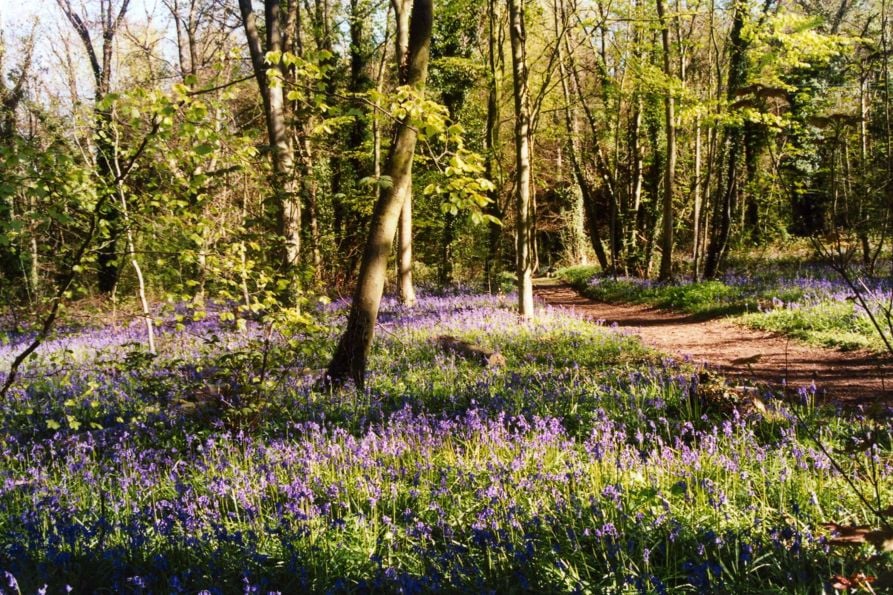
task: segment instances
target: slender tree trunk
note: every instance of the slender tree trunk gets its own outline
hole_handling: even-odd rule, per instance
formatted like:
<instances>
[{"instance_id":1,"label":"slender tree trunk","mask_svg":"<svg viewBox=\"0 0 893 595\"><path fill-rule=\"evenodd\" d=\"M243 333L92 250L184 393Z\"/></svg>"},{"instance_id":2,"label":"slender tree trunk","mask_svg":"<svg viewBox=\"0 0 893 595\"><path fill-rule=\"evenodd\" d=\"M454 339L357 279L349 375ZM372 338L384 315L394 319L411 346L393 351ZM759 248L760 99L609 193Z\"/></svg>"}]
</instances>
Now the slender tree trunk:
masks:
<instances>
[{"instance_id":1,"label":"slender tree trunk","mask_svg":"<svg viewBox=\"0 0 893 595\"><path fill-rule=\"evenodd\" d=\"M441 249L439 273L439 285L443 288L448 288L454 283L453 272L453 243L455 239L455 224L456 216L450 213L444 213L444 227L441 245Z\"/></svg>"},{"instance_id":2,"label":"slender tree trunk","mask_svg":"<svg viewBox=\"0 0 893 595\"><path fill-rule=\"evenodd\" d=\"M321 250L321 244L318 209L318 184L314 174L314 164L312 150L308 139L305 135L300 141L302 147L301 154L302 164L301 181L306 199L307 209L307 224L309 228L310 246L316 280L322 279L323 269Z\"/></svg>"},{"instance_id":3,"label":"slender tree trunk","mask_svg":"<svg viewBox=\"0 0 893 595\"><path fill-rule=\"evenodd\" d=\"M269 137L273 152L274 189L277 194L278 212L278 231L283 243L282 265L284 273L291 283L296 283L297 268L299 263L301 222L301 205L295 191L295 174L291 139L286 126L284 91L282 84L271 84L268 80L267 89L269 100L269 113L267 117ZM267 51L282 52L282 20L279 0L265 0L265 17L267 32ZM283 77L286 73L277 65L278 74Z\"/></svg>"},{"instance_id":4,"label":"slender tree trunk","mask_svg":"<svg viewBox=\"0 0 893 595\"><path fill-rule=\"evenodd\" d=\"M123 189L119 189L119 194L124 215L124 221L128 255L137 279L138 296L140 300L143 317L147 332L147 344L150 354L157 354L156 349L154 327L146 292L146 285L140 264L136 256L136 252L134 239L126 209L126 201Z\"/></svg>"},{"instance_id":5,"label":"slender tree trunk","mask_svg":"<svg viewBox=\"0 0 893 595\"><path fill-rule=\"evenodd\" d=\"M716 277L727 251L731 228L733 202L738 190L738 165L743 133L740 126L732 123L723 134L721 157L723 165L720 170L716 193L713 201L713 222L711 226L711 236L706 255L704 272L704 276L709 279ZM729 100L733 102L739 88L744 84L746 75L746 56L747 42L743 35L747 6L743 0L736 0L735 4L732 29L730 35L730 50L728 80L726 95Z\"/></svg>"},{"instance_id":6,"label":"slender tree trunk","mask_svg":"<svg viewBox=\"0 0 893 595\"><path fill-rule=\"evenodd\" d=\"M399 256L398 274L401 300L403 304L411 307L417 303L412 274L413 259L412 234L413 230L412 215L412 193L411 183L400 214L398 246Z\"/></svg>"},{"instance_id":7,"label":"slender tree trunk","mask_svg":"<svg viewBox=\"0 0 893 595\"><path fill-rule=\"evenodd\" d=\"M757 176L759 160L763 145L765 133L757 123L747 122L744 126L743 134L745 171L745 180L749 183L753 183ZM741 228L743 234L756 244L761 240L760 226L760 215L759 204L756 194L750 190L750 184L745 184L741 191L743 195L741 212L742 222Z\"/></svg>"},{"instance_id":8,"label":"slender tree trunk","mask_svg":"<svg viewBox=\"0 0 893 595\"><path fill-rule=\"evenodd\" d=\"M661 260L659 276L660 281L669 281L672 277L672 255L674 244L674 211L673 204L675 188L676 148L676 131L674 109L674 99L672 89L668 88L665 94L666 160L664 178L664 188L661 245ZM665 12L663 0L656 0L658 16L661 22L661 37L662 41L664 74L668 82L672 79L671 52L669 33L669 24Z\"/></svg>"},{"instance_id":9,"label":"slender tree trunk","mask_svg":"<svg viewBox=\"0 0 893 595\"><path fill-rule=\"evenodd\" d=\"M31 290L31 298L35 299L41 295L41 284L39 264L40 264L40 258L38 238L38 231L35 227L30 230L30 238L29 245L30 251L29 282ZM29 206L32 213L36 206L33 197Z\"/></svg>"},{"instance_id":10,"label":"slender tree trunk","mask_svg":"<svg viewBox=\"0 0 893 595\"><path fill-rule=\"evenodd\" d=\"M699 118L695 124L694 176L693 185L694 204L692 222L693 235L692 246L692 274L695 281L699 280L699 269L701 233L701 217L702 205L701 182L702 150L702 130Z\"/></svg>"},{"instance_id":11,"label":"slender tree trunk","mask_svg":"<svg viewBox=\"0 0 893 595\"><path fill-rule=\"evenodd\" d=\"M147 344L149 351L153 355L157 353L156 349L154 327L146 292L146 285L140 264L137 256L124 185L124 176L117 157L119 142L116 130L115 139L115 151L114 172L116 181L116 189L119 199L125 232L127 255L134 270L137 280L138 295L147 332Z\"/></svg>"},{"instance_id":12,"label":"slender tree trunk","mask_svg":"<svg viewBox=\"0 0 893 595\"><path fill-rule=\"evenodd\" d=\"M91 34L84 17L73 9L70 0L55 0L81 40L88 58L94 79L94 130L96 139L96 175L104 186L101 191L105 196L99 216L103 222L99 227L105 231L105 236L97 249L98 288L100 292L108 294L113 291L118 280L119 268L117 243L121 234L119 214L114 201L116 183L113 164L116 158L111 137L111 112L101 104L111 90L111 74L115 36L125 17L130 0L123 0L116 15L111 1L100 3L100 18L102 38L101 52L98 56Z\"/></svg>"},{"instance_id":13,"label":"slender tree trunk","mask_svg":"<svg viewBox=\"0 0 893 595\"><path fill-rule=\"evenodd\" d=\"M410 182L408 193L404 202L400 216L398 236L398 279L401 301L408 306L413 306L416 301L412 272L413 266L413 256L412 233L413 229L412 214L412 195ZM401 84L407 84L408 71L406 67L406 61L409 55L410 21L413 2L409 0L392 0L396 18L396 55L399 68Z\"/></svg>"},{"instance_id":14,"label":"slender tree trunk","mask_svg":"<svg viewBox=\"0 0 893 595\"><path fill-rule=\"evenodd\" d=\"M402 208L410 196L412 163L418 134L404 118L398 123L395 138L389 157L387 170L392 180L392 188L380 195L375 205L347 325L327 370L328 381L339 385L350 378L361 388L364 383L365 371L387 273L387 265ZM411 12L405 81L419 93L423 92L427 75L433 16L433 0L415 0Z\"/></svg>"},{"instance_id":15,"label":"slender tree trunk","mask_svg":"<svg viewBox=\"0 0 893 595\"><path fill-rule=\"evenodd\" d=\"M644 239L645 244L640 265L639 274L644 278L648 278L650 274L654 251L655 243L658 233L659 200L661 180L665 174L664 157L660 150L659 137L660 123L656 115L656 110L650 110L645 121L648 139L653 157L648 169L646 182L649 199L642 207L640 211L639 228L639 236Z\"/></svg>"},{"instance_id":16,"label":"slender tree trunk","mask_svg":"<svg viewBox=\"0 0 893 595\"><path fill-rule=\"evenodd\" d=\"M282 84L270 84L262 46L250 0L238 0L255 76L263 101L268 138L271 149L272 172L271 181L276 200L277 230L281 244L279 260L282 273L288 281L290 288L286 299L291 302L296 296L300 246L301 218L301 205L295 191L295 178L293 149L286 125L284 94ZM275 52L283 49L282 42L280 0L264 0L267 39L266 50ZM279 76L284 76L285 72L275 65Z\"/></svg>"},{"instance_id":17,"label":"slender tree trunk","mask_svg":"<svg viewBox=\"0 0 893 595\"><path fill-rule=\"evenodd\" d=\"M882 227L882 232L878 240L874 256L869 260L869 268L873 270L877 259L881 253L883 244L886 238L886 233L893 210L893 161L893 120L891 116L890 79L890 68L889 61L890 51L888 33L888 5L887 0L881 0L881 39L882 71L881 75L882 87L883 127L884 135L883 139L885 152L885 164L886 176L883 182L887 205L884 209L884 219Z\"/></svg>"},{"instance_id":18,"label":"slender tree trunk","mask_svg":"<svg viewBox=\"0 0 893 595\"><path fill-rule=\"evenodd\" d=\"M642 194L644 182L644 173L642 153L641 130L642 126L642 101L641 94L636 90L633 100L633 112L630 119L628 139L628 149L630 161L630 199L629 210L625 215L627 231L625 235L626 247L624 251L624 270L628 270L631 261L638 261L641 253L638 244L638 236L639 222L642 212Z\"/></svg>"},{"instance_id":19,"label":"slender tree trunk","mask_svg":"<svg viewBox=\"0 0 893 595\"><path fill-rule=\"evenodd\" d=\"M868 131L869 117L868 99L866 74L862 73L860 77L860 113L859 136L859 159L860 173L858 181L857 204L857 232L861 246L863 266L869 265L871 257L871 250L868 230L868 219L865 206L868 192L867 176L868 158L868 141L869 135Z\"/></svg>"},{"instance_id":20,"label":"slender tree trunk","mask_svg":"<svg viewBox=\"0 0 893 595\"><path fill-rule=\"evenodd\" d=\"M599 223L594 191L581 165L578 145L579 127L570 90L570 83L577 80L569 80L564 54L561 54L558 61L560 72L560 76L565 105L565 123L568 135L568 147L573 174L579 188L588 225L590 240L600 266L603 271L607 271L609 266L607 255L602 244L598 227ZM561 11L556 10L556 15ZM597 137L594 142L598 143ZM575 67L571 63L571 68Z\"/></svg>"},{"instance_id":21,"label":"slender tree trunk","mask_svg":"<svg viewBox=\"0 0 893 595\"><path fill-rule=\"evenodd\" d=\"M313 147L310 140L312 127L312 115L304 110L298 101L286 101L285 113L290 120L290 138L300 181L295 185L301 192L295 199L302 209L299 225L303 227L304 236L309 238L309 250L311 257L314 277L317 282L321 280L324 273L321 253L318 206L318 195L319 185L315 170L316 161ZM305 58L303 31L304 24L301 1L287 3L287 13L283 30L281 44L283 50L291 52L298 57ZM294 66L286 66L282 70L290 85L300 84L297 71Z\"/></svg>"},{"instance_id":22,"label":"slender tree trunk","mask_svg":"<svg viewBox=\"0 0 893 595\"><path fill-rule=\"evenodd\" d=\"M381 176L381 153L382 139L380 117L381 106L380 103L383 92L385 80L388 42L390 38L390 29L386 24L385 40L381 54L376 77L376 87L377 93L375 107L372 114L373 156L373 175L376 180L379 180ZM386 17L389 26L391 6L389 6Z\"/></svg>"},{"instance_id":23,"label":"slender tree trunk","mask_svg":"<svg viewBox=\"0 0 893 595\"><path fill-rule=\"evenodd\" d=\"M251 300L248 283L249 273L246 242L242 239L239 243L240 267L240 284L242 292L242 298L244 302L245 312L250 312L251 304ZM243 185L240 206L240 225L243 229L246 227L247 213L248 189L248 177L247 173L243 175Z\"/></svg>"},{"instance_id":24,"label":"slender tree trunk","mask_svg":"<svg viewBox=\"0 0 893 595\"><path fill-rule=\"evenodd\" d=\"M499 189L501 180L498 179L499 122L500 118L498 97L497 46L498 41L497 28L497 0L488 0L488 75L488 93L485 144L485 177L494 184L489 194L490 202L487 206L487 213L498 218L503 217L499 206ZM488 290L492 292L496 278L496 270L499 264L499 251L502 235L502 225L490 222L488 228L487 255L485 265L485 271Z\"/></svg>"},{"instance_id":25,"label":"slender tree trunk","mask_svg":"<svg viewBox=\"0 0 893 595\"><path fill-rule=\"evenodd\" d=\"M518 283L519 314L523 319L532 316L534 311L532 285L533 268L530 251L531 237L530 199L531 177L530 144L530 107L526 53L525 13L522 0L509 0L510 32L512 52L515 117L516 198L516 271Z\"/></svg>"}]
</instances>

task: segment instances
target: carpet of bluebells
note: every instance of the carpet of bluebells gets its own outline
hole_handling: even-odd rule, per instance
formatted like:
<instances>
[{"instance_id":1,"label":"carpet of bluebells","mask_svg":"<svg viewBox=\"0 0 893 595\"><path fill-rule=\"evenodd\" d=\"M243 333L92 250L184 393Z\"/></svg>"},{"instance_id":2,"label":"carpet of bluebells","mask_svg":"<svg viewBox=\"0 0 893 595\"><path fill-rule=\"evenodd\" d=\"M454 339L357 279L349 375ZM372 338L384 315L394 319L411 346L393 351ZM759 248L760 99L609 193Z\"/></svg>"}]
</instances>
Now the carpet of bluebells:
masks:
<instances>
[{"instance_id":1,"label":"carpet of bluebells","mask_svg":"<svg viewBox=\"0 0 893 595\"><path fill-rule=\"evenodd\" d=\"M165 314L156 358L144 352L141 324L63 331L45 345L0 407L0 589L4 593L129 592L195 593L428 591L725 592L819 592L837 575L881 573L892 558L870 547L832 548L823 522L870 523L874 520L856 492L893 504L893 423L820 408L811 400L814 388L804 387L796 404L765 398L766 407L756 411L708 371L646 351L635 338L546 307L524 324L513 313L511 296L426 296L411 310L389 300L384 303L365 390L313 388L345 321L345 303L319 306L315 325L228 320L224 309L193 317L184 308ZM449 334L502 352L507 366L489 369L438 349L433 338ZM28 337L8 336L0 351L4 369Z\"/></svg>"},{"instance_id":2,"label":"carpet of bluebells","mask_svg":"<svg viewBox=\"0 0 893 595\"><path fill-rule=\"evenodd\" d=\"M886 346L880 338L863 305L840 275L827 265L798 263L794 266L783 266L775 263L754 270L753 264L739 271L731 270L716 280L694 282L690 277L677 279L675 283L667 284L648 279L620 276L615 278L598 275L593 267L576 267L563 271L564 278L589 297L606 301L645 303L707 316L739 315L739 321L747 326L781 333L816 344L845 349L865 348L880 352L886 351ZM865 303L893 341L885 313L893 306L893 283L889 277L873 277L855 269L852 273Z\"/></svg>"}]
</instances>

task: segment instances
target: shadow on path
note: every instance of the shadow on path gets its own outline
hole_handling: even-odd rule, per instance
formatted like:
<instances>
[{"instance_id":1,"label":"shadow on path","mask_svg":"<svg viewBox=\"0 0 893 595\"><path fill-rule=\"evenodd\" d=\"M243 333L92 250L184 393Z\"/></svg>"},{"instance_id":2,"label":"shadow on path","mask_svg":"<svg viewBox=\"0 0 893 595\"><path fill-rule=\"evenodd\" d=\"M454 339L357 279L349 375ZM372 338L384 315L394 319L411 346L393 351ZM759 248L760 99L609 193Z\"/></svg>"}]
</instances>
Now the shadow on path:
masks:
<instances>
[{"instance_id":1,"label":"shadow on path","mask_svg":"<svg viewBox=\"0 0 893 595\"><path fill-rule=\"evenodd\" d=\"M767 384L776 388L785 387L789 390L810 386L814 382L820 394L827 398L850 404L880 405L893 403L893 359L865 351L845 352L811 346L771 333L738 326L727 319L706 319L641 305L598 302L582 296L565 283L537 283L535 290L538 297L550 306L569 309L580 315L608 326L617 326L641 337L644 343L661 351L717 369L720 373L747 383Z\"/></svg>"}]
</instances>

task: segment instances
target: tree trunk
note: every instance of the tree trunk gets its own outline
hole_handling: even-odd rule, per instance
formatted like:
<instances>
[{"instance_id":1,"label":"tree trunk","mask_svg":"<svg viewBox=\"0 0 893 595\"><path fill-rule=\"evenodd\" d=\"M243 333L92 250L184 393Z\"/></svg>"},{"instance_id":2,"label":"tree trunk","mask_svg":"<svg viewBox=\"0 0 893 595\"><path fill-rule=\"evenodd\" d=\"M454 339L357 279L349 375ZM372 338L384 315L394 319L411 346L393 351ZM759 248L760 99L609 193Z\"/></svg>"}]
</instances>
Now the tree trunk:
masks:
<instances>
[{"instance_id":1,"label":"tree trunk","mask_svg":"<svg viewBox=\"0 0 893 595\"><path fill-rule=\"evenodd\" d=\"M410 307L415 305L416 300L412 272L413 263L412 230L413 226L412 219L412 201L411 182L399 218L398 259L398 272L401 302Z\"/></svg>"},{"instance_id":2,"label":"tree trunk","mask_svg":"<svg viewBox=\"0 0 893 595\"><path fill-rule=\"evenodd\" d=\"M295 192L295 177L292 145L286 126L284 94L282 84L270 84L255 17L250 0L238 0L255 76L262 97L272 164L271 184L275 193L277 218L277 231L281 242L279 260L282 273L289 283L290 289L286 299L291 302L295 297L300 248L301 216L301 206ZM264 0L267 40L266 51L282 51L282 30L279 0ZM274 66L281 76L285 74L279 66Z\"/></svg>"},{"instance_id":3,"label":"tree trunk","mask_svg":"<svg viewBox=\"0 0 893 595\"><path fill-rule=\"evenodd\" d=\"M664 167L664 155L660 149L659 136L660 122L657 116L658 111L651 106L646 110L645 123L648 142L651 148L652 160L647 169L647 174L644 181L648 196L648 200L643 202L639 211L638 224L638 235L645 243L637 261L638 273L641 277L646 278L650 276L653 253L658 232L659 198L661 181L665 172Z\"/></svg>"},{"instance_id":4,"label":"tree trunk","mask_svg":"<svg viewBox=\"0 0 893 595\"><path fill-rule=\"evenodd\" d=\"M533 315L533 303L532 280L533 270L530 249L532 231L530 213L531 164L530 159L530 107L526 53L526 36L523 0L509 0L510 33L512 52L514 98L515 113L516 203L516 270L518 285L519 315L524 319Z\"/></svg>"},{"instance_id":5,"label":"tree trunk","mask_svg":"<svg viewBox=\"0 0 893 595\"><path fill-rule=\"evenodd\" d=\"M412 232L413 228L412 217L412 197L410 180L410 190L404 202L400 216L398 231L398 279L401 301L408 306L414 306L416 299L412 275L413 259ZM413 2L409 0L392 0L396 18L396 57L398 65L399 79L401 85L408 84L407 60L409 55L410 23Z\"/></svg>"},{"instance_id":6,"label":"tree trunk","mask_svg":"<svg viewBox=\"0 0 893 595\"><path fill-rule=\"evenodd\" d=\"M488 94L485 145L485 177L494 184L489 194L490 202L487 206L487 213L498 218L502 217L499 201L499 192L500 182L498 178L499 122L500 118L498 96L497 73L497 29L496 0L489 0L488 15ZM488 226L487 255L485 265L485 271L488 290L492 292L496 277L496 270L499 264L499 251L502 235L502 226L492 222Z\"/></svg>"},{"instance_id":7,"label":"tree trunk","mask_svg":"<svg viewBox=\"0 0 893 595\"><path fill-rule=\"evenodd\" d=\"M713 203L713 217L710 240L705 258L704 277L710 279L715 278L724 259L728 246L731 228L732 206L737 190L738 165L742 135L740 126L734 124L725 130L722 148L723 167L719 171L719 181ZM730 35L730 51L728 81L726 95L730 102L735 100L738 89L744 84L746 75L746 56L747 42L742 35L746 16L747 7L743 0L736 0L732 28Z\"/></svg>"},{"instance_id":8,"label":"tree trunk","mask_svg":"<svg viewBox=\"0 0 893 595\"><path fill-rule=\"evenodd\" d=\"M672 254L674 243L674 214L673 205L675 186L676 147L676 134L674 110L674 99L672 89L668 88L665 93L666 159L664 178L664 188L661 245L661 260L659 276L659 280L668 282L672 277ZM669 84L672 76L669 33L669 25L665 12L663 0L656 0L658 16L661 22L661 37L662 41L664 74Z\"/></svg>"},{"instance_id":9,"label":"tree trunk","mask_svg":"<svg viewBox=\"0 0 893 595\"><path fill-rule=\"evenodd\" d=\"M644 182L644 174L641 135L642 113L642 101L641 94L636 90L633 100L633 112L630 119L628 139L628 152L631 163L630 169L628 210L624 215L626 229L625 238L626 245L624 250L623 265L624 271L628 269L630 262L638 258L639 251L637 238L638 224L642 210L642 194Z\"/></svg>"},{"instance_id":10,"label":"tree trunk","mask_svg":"<svg viewBox=\"0 0 893 595\"><path fill-rule=\"evenodd\" d=\"M760 156L764 142L765 132L757 123L748 122L744 124L743 137L745 152L744 166L745 170L745 180L752 183L756 180ZM741 232L755 244L761 241L759 203L756 195L751 191L748 183L743 190L742 221Z\"/></svg>"},{"instance_id":11,"label":"tree trunk","mask_svg":"<svg viewBox=\"0 0 893 595\"><path fill-rule=\"evenodd\" d=\"M381 193L375 205L346 329L339 342L327 371L328 383L341 384L350 378L362 389L366 367L387 273L387 266L401 211L411 192L411 169L418 134L405 117L398 123L395 138L389 157L387 170L392 180L392 187L386 192ZM433 0L414 0L410 19L406 82L421 93L426 80L432 29L433 11Z\"/></svg>"},{"instance_id":12,"label":"tree trunk","mask_svg":"<svg viewBox=\"0 0 893 595\"><path fill-rule=\"evenodd\" d=\"M695 281L699 281L699 270L700 252L702 197L701 190L702 141L702 131L700 120L696 118L695 127L694 174L693 187L694 203L692 221L693 236L692 245L692 274Z\"/></svg>"},{"instance_id":13,"label":"tree trunk","mask_svg":"<svg viewBox=\"0 0 893 595\"><path fill-rule=\"evenodd\" d=\"M453 243L455 239L455 226L456 216L448 212L444 214L444 226L441 247L439 274L439 285L443 288L448 288L454 283L453 272Z\"/></svg>"},{"instance_id":14,"label":"tree trunk","mask_svg":"<svg viewBox=\"0 0 893 595\"><path fill-rule=\"evenodd\" d=\"M309 238L309 249L312 260L314 278L318 283L324 274L322 261L318 206L318 195L319 185L315 170L315 162L314 150L310 140L312 128L312 115L301 108L299 101L287 102L285 107L287 114L291 120L291 136L293 144L293 153L297 161L299 182L294 186L300 190L300 195L295 197L295 201L302 207L299 224L303 229L304 236ZM283 31L281 44L284 51L288 51L299 57L305 57L303 33L303 18L300 2L289 2ZM299 84L299 75L294 67L284 67L283 72L290 84Z\"/></svg>"},{"instance_id":15,"label":"tree trunk","mask_svg":"<svg viewBox=\"0 0 893 595\"><path fill-rule=\"evenodd\" d=\"M573 174L580 191L588 225L590 240L600 266L603 271L607 271L609 266L607 255L602 244L598 227L597 210L593 189L581 165L578 145L579 129L576 114L573 108L570 89L570 83L577 80L569 81L565 61L565 57L562 53L558 60L562 89L565 105L565 123L568 134L568 146ZM570 68L574 68L573 63ZM595 142L599 142L596 137Z\"/></svg>"},{"instance_id":16,"label":"tree trunk","mask_svg":"<svg viewBox=\"0 0 893 595\"><path fill-rule=\"evenodd\" d=\"M869 236L869 219L866 215L866 200L868 196L867 170L868 160L868 142L869 134L868 130L869 118L867 84L866 76L864 72L860 77L860 113L859 136L859 155L860 175L858 181L857 203L856 207L857 231L861 248L863 265L867 267L870 263L871 257L871 250Z\"/></svg>"}]
</instances>

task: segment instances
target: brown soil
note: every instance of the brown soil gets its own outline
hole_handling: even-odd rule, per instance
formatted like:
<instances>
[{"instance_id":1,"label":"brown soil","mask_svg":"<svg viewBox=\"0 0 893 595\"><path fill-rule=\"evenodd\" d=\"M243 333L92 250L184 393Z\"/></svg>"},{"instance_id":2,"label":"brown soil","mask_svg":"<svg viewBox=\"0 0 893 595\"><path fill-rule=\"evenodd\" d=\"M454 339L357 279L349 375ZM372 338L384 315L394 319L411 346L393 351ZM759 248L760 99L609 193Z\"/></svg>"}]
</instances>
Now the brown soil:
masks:
<instances>
[{"instance_id":1,"label":"brown soil","mask_svg":"<svg viewBox=\"0 0 893 595\"><path fill-rule=\"evenodd\" d=\"M741 383L770 385L776 388L786 385L790 390L815 383L821 396L850 404L893 405L893 362L890 358L863 351L845 352L811 346L774 334L742 327L724 319L703 320L686 314L640 305L603 303L581 296L566 283L537 283L536 292L538 297L551 306L571 309L581 315L609 326L615 325L641 337L644 343L661 351L704 364Z\"/></svg>"}]
</instances>

